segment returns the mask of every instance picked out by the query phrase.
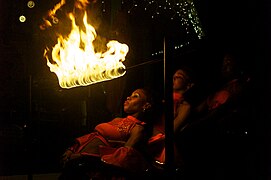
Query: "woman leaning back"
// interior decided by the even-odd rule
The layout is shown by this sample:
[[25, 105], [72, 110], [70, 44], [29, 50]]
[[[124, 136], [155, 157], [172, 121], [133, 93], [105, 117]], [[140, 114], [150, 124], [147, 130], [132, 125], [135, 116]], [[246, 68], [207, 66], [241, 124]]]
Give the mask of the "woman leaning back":
[[[119, 117], [114, 119], [109, 122], [98, 124], [95, 128], [93, 132], [82, 136], [75, 139], [75, 143], [64, 152], [62, 160], [64, 165], [63, 171], [59, 179], [63, 180], [70, 179], [89, 179], [93, 178], [100, 179], [107, 179], [109, 178], [104, 176], [111, 176], [109, 172], [116, 172], [117, 169], [121, 172], [125, 172], [141, 175], [143, 174], [138, 172], [146, 172], [149, 167], [145, 157], [146, 145], [149, 137], [151, 124], [149, 118], [152, 113], [153, 106], [153, 99], [151, 91], [147, 87], [134, 90], [131, 95], [127, 97], [123, 105], [123, 109], [127, 116], [123, 118]], [[102, 173], [101, 171], [109, 168], [109, 171]], [[112, 175], [116, 177], [116, 173]]]

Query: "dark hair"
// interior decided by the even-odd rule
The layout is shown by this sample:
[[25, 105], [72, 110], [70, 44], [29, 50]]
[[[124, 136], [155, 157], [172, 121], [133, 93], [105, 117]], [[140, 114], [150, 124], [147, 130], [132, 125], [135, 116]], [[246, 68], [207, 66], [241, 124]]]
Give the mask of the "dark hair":
[[145, 100], [148, 102], [152, 105], [154, 104], [153, 90], [149, 87], [145, 87], [143, 88], [139, 88], [142, 89], [144, 91], [144, 95], [145, 94], [147, 99]]
[[148, 86], [147, 87], [141, 88], [144, 92], [147, 98], [147, 103], [148, 101], [151, 105], [151, 108], [144, 112], [144, 120], [150, 124], [156, 123], [155, 122], [162, 113], [164, 108], [163, 94], [160, 91], [156, 90], [154, 92], [154, 89]]

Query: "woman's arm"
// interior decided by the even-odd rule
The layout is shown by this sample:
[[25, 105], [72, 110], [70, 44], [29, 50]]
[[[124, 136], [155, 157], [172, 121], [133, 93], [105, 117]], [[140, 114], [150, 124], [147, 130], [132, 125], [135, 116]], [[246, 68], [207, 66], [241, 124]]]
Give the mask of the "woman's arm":
[[[140, 125], [135, 125], [131, 131], [130, 137], [129, 138], [123, 147], [118, 148], [115, 152], [111, 154], [107, 154], [102, 156], [101, 159], [104, 163], [119, 167], [129, 171], [130, 172], [146, 172], [146, 169], [150, 168], [149, 167], [149, 165], [142, 153], [140, 146], [146, 136], [145, 135], [145, 130], [144, 126]], [[144, 148], [143, 151], [145, 150]]]
[[182, 128], [183, 125], [184, 127], [185, 122], [191, 111], [191, 106], [188, 102], [184, 101], [184, 102], [180, 104], [177, 110], [177, 115], [174, 120], [174, 133], [175, 133], [181, 128]]
[[140, 125], [135, 125], [135, 127], [131, 130], [131, 134], [127, 142], [126, 142], [124, 146], [127, 147], [133, 147], [142, 140], [144, 139], [144, 126]]

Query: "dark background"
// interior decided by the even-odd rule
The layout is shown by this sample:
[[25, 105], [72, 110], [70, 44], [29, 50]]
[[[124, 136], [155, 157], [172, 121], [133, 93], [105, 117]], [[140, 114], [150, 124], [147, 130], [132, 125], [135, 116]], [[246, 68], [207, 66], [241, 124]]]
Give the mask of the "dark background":
[[[150, 85], [159, 91], [163, 91], [163, 54], [153, 55], [153, 53], [163, 50], [163, 44], [165, 39], [169, 46], [166, 52], [172, 53], [167, 63], [173, 68], [183, 64], [190, 66], [196, 70], [200, 77], [201, 82], [208, 86], [212, 81], [219, 65], [218, 58], [224, 50], [232, 50], [237, 52], [243, 57], [241, 62], [252, 78], [253, 85], [250, 103], [254, 105], [252, 118], [248, 120], [251, 125], [251, 131], [248, 151], [251, 159], [248, 171], [260, 179], [264, 178], [270, 170], [268, 145], [270, 134], [268, 133], [270, 116], [266, 113], [269, 108], [270, 67], [269, 44], [270, 40], [269, 33], [270, 13], [268, 13], [271, 4], [266, 1], [202, 0], [194, 1], [205, 36], [199, 40], [193, 29], [189, 29], [190, 35], [186, 34], [178, 19], [171, 21], [167, 12], [154, 19], [151, 18], [151, 12], [145, 12], [143, 1], [134, 1], [142, 5], [132, 9], [131, 13], [127, 13], [134, 4], [129, 1], [114, 1], [103, 4], [99, 1], [93, 1], [89, 9], [95, 11], [93, 19], [99, 19], [100, 24], [97, 32], [108, 39], [116, 39], [129, 45], [129, 51], [125, 64], [128, 68], [125, 76], [118, 79], [85, 87], [80, 87], [68, 90], [59, 88], [56, 76], [50, 72], [42, 55], [46, 45], [52, 43], [55, 36], [53, 32], [61, 25], [56, 25], [51, 30], [40, 31], [39, 26], [42, 22], [42, 17], [59, 1], [35, 1], [36, 5], [32, 10], [26, 7], [27, 0], [16, 0], [5, 1], [1, 0], [0, 9], [1, 14], [0, 25], [0, 58], [1, 84], [0, 95], [1, 99], [0, 110], [0, 175], [59, 172], [59, 159], [62, 153], [73, 138], [91, 130], [97, 123], [109, 120], [112, 116], [121, 115], [121, 110], [122, 99], [136, 87]], [[19, 15], [24, 13], [28, 20], [21, 24], [18, 20]], [[171, 47], [180, 44], [184, 44], [182, 48], [175, 50]], [[145, 62], [153, 62], [139, 66], [135, 66]], [[82, 113], [83, 107], [86, 107], [86, 113]], [[66, 4], [73, 3], [69, 0]], [[156, 2], [163, 4], [161, 0]], [[171, 76], [172, 72], [166, 72]]]

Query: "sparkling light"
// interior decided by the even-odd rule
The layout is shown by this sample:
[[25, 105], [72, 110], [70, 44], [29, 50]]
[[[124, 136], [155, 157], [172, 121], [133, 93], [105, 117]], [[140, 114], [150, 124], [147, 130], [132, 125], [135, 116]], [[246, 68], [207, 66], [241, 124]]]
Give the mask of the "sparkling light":
[[[150, 18], [155, 19], [170, 14], [169, 20], [180, 20], [181, 24], [184, 28], [185, 29], [187, 34], [190, 34], [190, 29], [193, 29], [194, 31], [197, 35], [198, 39], [202, 39], [204, 35], [201, 25], [193, 0], [168, 0], [164, 1], [158, 0], [149, 0], [139, 1], [133, 0], [131, 5], [127, 12], [127, 13], [131, 14], [137, 8], [142, 8], [146, 11], [149, 11], [151, 14]], [[131, 3], [131, 1], [130, 0], [126, 0], [126, 3]], [[122, 2], [122, 4], [124, 4], [124, 0]]]
[[[190, 44], [189, 40], [188, 42], [186, 42], [182, 44], [176, 45], [174, 46], [174, 50], [177, 50], [189, 45]], [[162, 50], [155, 52], [150, 55], [152, 56], [158, 56], [163, 54], [165, 52]]]

